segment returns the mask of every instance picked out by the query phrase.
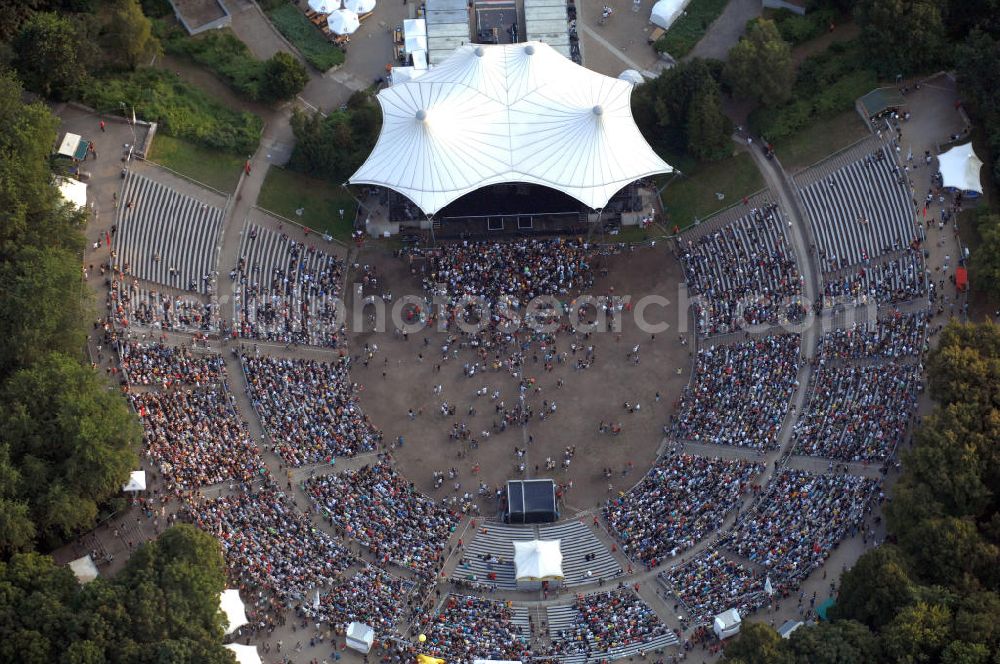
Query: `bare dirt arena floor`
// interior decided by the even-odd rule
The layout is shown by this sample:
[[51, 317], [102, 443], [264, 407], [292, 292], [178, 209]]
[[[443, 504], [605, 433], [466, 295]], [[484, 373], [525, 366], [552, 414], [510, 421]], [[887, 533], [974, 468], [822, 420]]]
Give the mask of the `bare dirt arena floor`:
[[[639, 297], [656, 294], [670, 301], [667, 306], [653, 305], [644, 310], [647, 324], [668, 323], [669, 328], [655, 335], [639, 330], [635, 310], [622, 312], [621, 333], [557, 333], [554, 351], [567, 354], [567, 360], [545, 371], [545, 351], [537, 340], [525, 354], [523, 377], [534, 380], [534, 388], [526, 393], [525, 402], [535, 413], [529, 424], [495, 432], [496, 402], [490, 400], [496, 389], [509, 409], [519, 398], [518, 380], [503, 368], [466, 376], [463, 366], [481, 360], [475, 349], [466, 347], [441, 359], [448, 334], [430, 327], [405, 339], [389, 331], [353, 333], [349, 346], [355, 358], [352, 379], [363, 385], [362, 406], [390, 444], [402, 436], [405, 443], [393, 452], [400, 471], [420, 489], [437, 499], [456, 492], [477, 494], [481, 482], [494, 489], [510, 478], [550, 477], [569, 487], [562, 504], [563, 517], [597, 506], [613, 491], [624, 490], [639, 481], [655, 459], [670, 412], [689, 376], [691, 345], [681, 345], [678, 332], [677, 287], [681, 277], [680, 267], [665, 242], [602, 258], [591, 294]], [[394, 300], [406, 295], [423, 295], [419, 276], [411, 273], [407, 262], [378, 247], [362, 251], [356, 263], [374, 265], [381, 280], [378, 290], [391, 292]], [[576, 360], [585, 357], [582, 349], [573, 354], [570, 345], [593, 346], [596, 359], [588, 369], [576, 369]], [[449, 437], [452, 426], [466, 424], [479, 447]], [[458, 477], [435, 490], [433, 472], [455, 469]], [[498, 506], [492, 494], [478, 500], [482, 515], [495, 515]], [[621, 424], [621, 434], [599, 433], [600, 422]], [[568, 469], [561, 468], [566, 447], [576, 448]], [[366, 367], [364, 361], [365, 344], [379, 347]], [[555, 401], [557, 410], [542, 421], [539, 412]], [[455, 406], [454, 417], [441, 414], [442, 402]], [[547, 457], [558, 465], [555, 471], [545, 471]], [[627, 357], [637, 344], [639, 363]], [[515, 448], [528, 449], [522, 461], [515, 454]], [[613, 470], [613, 479], [604, 477], [604, 468]], [[631, 414], [623, 404], [639, 405]], [[518, 464], [524, 462], [525, 472], [519, 475]], [[486, 396], [476, 395], [486, 386]], [[493, 431], [487, 439], [480, 433]]]

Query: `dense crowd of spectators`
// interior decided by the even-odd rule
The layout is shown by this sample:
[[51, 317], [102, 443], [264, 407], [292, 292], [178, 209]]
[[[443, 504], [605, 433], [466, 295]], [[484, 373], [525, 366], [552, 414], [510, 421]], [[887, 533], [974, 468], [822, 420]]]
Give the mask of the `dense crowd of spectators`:
[[320, 594], [318, 609], [310, 600], [303, 603], [301, 611], [314, 622], [324, 622], [342, 630], [346, 629], [350, 622], [359, 622], [371, 626], [380, 634], [387, 634], [394, 631], [405, 607], [407, 597], [415, 587], [413, 583], [393, 576], [371, 565], [365, 564], [360, 570], [325, 593]]
[[308, 519], [295, 508], [274, 485], [249, 493], [241, 493], [209, 500], [191, 502], [184, 507], [185, 518], [220, 540], [231, 578], [238, 580], [249, 596], [261, 593], [287, 606], [296, 600], [305, 600], [310, 592], [333, 583], [338, 575], [354, 563], [355, 559], [331, 537], [312, 526]]
[[486, 241], [453, 243], [429, 250], [412, 250], [429, 258], [429, 270], [424, 277], [424, 286], [429, 291], [447, 296], [452, 307], [457, 306], [464, 295], [483, 297], [491, 307], [502, 302], [516, 308], [523, 306], [534, 297], [542, 295], [560, 295], [589, 288], [593, 282], [593, 272], [591, 267], [592, 249], [586, 243], [559, 238], [555, 239], [520, 239], [503, 242]]
[[605, 514], [611, 531], [621, 540], [624, 553], [650, 566], [656, 566], [664, 559], [675, 555], [690, 547], [704, 536], [720, 527], [727, 513], [738, 506], [743, 495], [750, 487], [751, 480], [766, 469], [762, 463], [733, 459], [711, 458], [682, 454], [662, 457], [639, 484], [630, 491], [609, 501], [605, 508]]
[[[337, 312], [344, 274], [344, 263], [339, 258], [290, 239], [283, 233], [279, 239], [271, 237], [273, 232], [252, 227], [248, 233], [249, 242], [230, 278], [236, 282], [238, 320], [237, 329], [239, 336], [289, 344], [294, 343], [321, 346], [337, 346], [341, 330]], [[262, 241], [268, 241], [267, 245], [259, 248], [254, 245]]]
[[798, 317], [794, 299], [802, 294], [802, 281], [792, 252], [784, 235], [777, 206], [771, 203], [765, 207], [752, 209], [750, 214], [717, 231], [688, 242], [681, 248], [680, 257], [690, 295], [696, 297], [696, 318], [700, 333], [710, 335], [731, 332], [746, 325], [773, 324]]
[[800, 336], [793, 334], [783, 334], [752, 339], [735, 345], [709, 346], [698, 351], [692, 383], [686, 387], [676, 416], [671, 416], [674, 434], [681, 439], [769, 450], [777, 446], [777, 435], [788, 408], [789, 400], [795, 389], [800, 358]]
[[793, 429], [794, 453], [823, 457], [843, 461], [881, 461], [891, 454], [903, 436], [912, 411], [915, 407], [919, 383], [919, 369], [917, 365], [888, 362], [876, 365], [862, 366], [823, 367], [816, 373], [809, 400]]
[[904, 314], [897, 310], [873, 323], [856, 323], [848, 329], [838, 329], [824, 334], [820, 341], [818, 357], [824, 361], [872, 358], [896, 359], [919, 356], [924, 346], [928, 319], [927, 313], [921, 312]]
[[195, 352], [184, 346], [178, 347], [165, 345], [161, 343], [141, 343], [125, 339], [119, 346], [121, 368], [126, 381], [132, 385], [169, 387], [175, 385], [188, 385], [203, 386], [221, 383], [224, 379], [224, 361], [219, 353]]
[[391, 562], [410, 569], [425, 577], [432, 577], [441, 565], [444, 548], [459, 519], [457, 514], [435, 504], [433, 500], [420, 493], [394, 470], [388, 458], [373, 465], [367, 465], [355, 471], [309, 479], [305, 487], [316, 507], [332, 525], [368, 547], [370, 553], [383, 564]]
[[199, 297], [191, 294], [181, 295], [171, 295], [162, 291], [141, 289], [136, 279], [129, 285], [128, 278], [119, 274], [111, 280], [106, 302], [110, 317], [121, 327], [136, 325], [160, 330], [198, 332], [213, 332], [218, 330], [220, 322], [217, 315], [217, 305], [210, 302], [205, 302]]
[[764, 589], [765, 578], [756, 574], [747, 566], [730, 559], [717, 549], [707, 549], [689, 560], [660, 573], [659, 577], [684, 606], [689, 615], [685, 617], [697, 624], [711, 619], [714, 615], [731, 608], [737, 608], [743, 617], [767, 603], [767, 596]]
[[439, 613], [432, 616], [425, 615], [418, 619], [418, 630], [427, 637], [421, 647], [423, 652], [437, 656], [442, 656], [448, 661], [470, 662], [474, 659], [521, 660], [524, 655], [530, 655], [530, 632], [514, 621], [514, 608], [511, 602], [490, 600], [471, 596], [449, 595]]
[[556, 652], [563, 654], [586, 653], [588, 659], [624, 646], [646, 643], [669, 632], [669, 628], [660, 621], [655, 611], [629, 589], [619, 588], [611, 591], [577, 596], [574, 608], [576, 615], [572, 627], [551, 635]]
[[241, 355], [250, 399], [274, 445], [274, 449], [289, 465], [298, 466], [311, 463], [328, 462], [335, 456], [352, 456], [375, 448], [382, 435], [362, 411], [357, 401], [357, 386], [350, 382], [346, 361], [342, 359], [328, 363], [301, 359], [287, 359]]
[[139, 415], [143, 426], [146, 452], [162, 473], [170, 490], [183, 491], [228, 481], [250, 482], [264, 471], [264, 464], [246, 426], [235, 409], [226, 393], [216, 388], [198, 388], [194, 390], [134, 393], [130, 395], [133, 407]]
[[815, 474], [786, 468], [774, 476], [754, 509], [741, 516], [733, 530], [725, 537], [721, 546], [766, 569], [774, 582], [793, 583], [805, 579], [812, 570], [820, 566], [843, 539], [856, 533], [863, 519], [871, 511], [875, 496], [880, 496], [880, 483], [876, 480], [845, 474]]
[[827, 305], [838, 304], [864, 305], [869, 303], [894, 304], [911, 300], [922, 296], [926, 293], [924, 266], [919, 251], [909, 251], [898, 258], [872, 266], [862, 266], [851, 272], [838, 277], [824, 276], [823, 285], [823, 294], [827, 300]]

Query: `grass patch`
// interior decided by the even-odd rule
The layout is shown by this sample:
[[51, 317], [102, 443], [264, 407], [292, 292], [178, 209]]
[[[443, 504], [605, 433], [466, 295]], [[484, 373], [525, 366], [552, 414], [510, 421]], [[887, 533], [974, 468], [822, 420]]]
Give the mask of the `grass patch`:
[[[313, 178], [272, 165], [268, 172], [257, 200], [257, 206], [299, 223], [315, 231], [329, 234], [342, 241], [349, 241], [358, 204], [348, 191], [325, 180]], [[296, 214], [296, 210], [301, 208], [304, 213], [300, 216]], [[338, 212], [344, 210], [343, 220]]]
[[274, 25], [299, 51], [310, 64], [320, 71], [325, 71], [344, 62], [345, 54], [341, 49], [332, 44], [318, 28], [310, 22], [302, 12], [293, 5], [285, 4], [268, 12], [268, 16]]
[[870, 133], [855, 110], [844, 112], [829, 119], [812, 124], [788, 138], [774, 142], [775, 151], [784, 169], [789, 173], [795, 173], [866, 136]]
[[168, 71], [149, 68], [93, 80], [83, 91], [83, 101], [101, 113], [122, 114], [122, 102], [130, 110], [134, 107], [136, 115], [143, 120], [159, 123], [160, 131], [171, 136], [184, 139], [208, 148], [241, 154], [250, 154], [255, 151], [263, 126], [263, 120], [255, 114], [231, 110]]
[[704, 35], [710, 25], [722, 12], [729, 0], [692, 0], [687, 7], [684, 14], [677, 19], [666, 33], [658, 39], [654, 46], [657, 51], [667, 53], [676, 59], [680, 59], [689, 53]]
[[[665, 206], [666, 220], [664, 224], [669, 232], [676, 225], [683, 229], [693, 224], [695, 219], [703, 220], [713, 213], [737, 203], [744, 197], [763, 188], [764, 182], [762, 177], [749, 154], [741, 152], [734, 156], [715, 162], [701, 163], [691, 171], [677, 177], [666, 186], [661, 195]], [[716, 192], [724, 193], [723, 201], [717, 198]]]
[[161, 134], [154, 139], [152, 154], [148, 156], [150, 160], [173, 170], [181, 174], [227, 194], [233, 193], [239, 180], [240, 172], [244, 165], [244, 159], [238, 155], [211, 150], [183, 140]]
[[159, 28], [160, 38], [166, 52], [172, 55], [180, 56], [206, 68], [223, 81], [239, 95], [252, 101], [260, 100], [262, 95], [265, 64], [253, 56], [248, 47], [227, 28], [208, 32], [191, 38], [179, 26], [163, 24]]

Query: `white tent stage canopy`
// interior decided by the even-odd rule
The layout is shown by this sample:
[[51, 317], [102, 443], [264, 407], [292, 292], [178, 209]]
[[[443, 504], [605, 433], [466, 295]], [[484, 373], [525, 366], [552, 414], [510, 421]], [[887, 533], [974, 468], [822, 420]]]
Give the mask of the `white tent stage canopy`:
[[563, 579], [561, 544], [561, 540], [548, 540], [514, 541], [514, 558], [517, 581], [547, 581]]
[[541, 42], [498, 45], [466, 44], [420, 78], [382, 90], [377, 96], [383, 113], [383, 128], [374, 150], [349, 182], [385, 186], [405, 195], [429, 216], [458, 198], [484, 186], [512, 182], [546, 186], [571, 196], [593, 209], [602, 209], [613, 195], [634, 180], [674, 170], [654, 153], [636, 126], [629, 107], [633, 84], [584, 69]]
[[241, 627], [248, 623], [244, 605], [239, 595], [239, 591], [235, 589], [226, 589], [220, 595], [220, 609], [225, 615], [226, 619], [225, 634], [231, 634]]
[[257, 646], [251, 646], [232, 643], [223, 646], [234, 653], [236, 660], [239, 664], [262, 664], [262, 660], [257, 650]]
[[974, 152], [971, 142], [963, 145], [956, 146], [937, 157], [944, 187], [981, 195], [983, 191], [980, 178], [980, 171], [983, 164]]
[[651, 11], [650, 22], [665, 30], [670, 28], [676, 20], [683, 12], [689, 0], [660, 0], [653, 5]]

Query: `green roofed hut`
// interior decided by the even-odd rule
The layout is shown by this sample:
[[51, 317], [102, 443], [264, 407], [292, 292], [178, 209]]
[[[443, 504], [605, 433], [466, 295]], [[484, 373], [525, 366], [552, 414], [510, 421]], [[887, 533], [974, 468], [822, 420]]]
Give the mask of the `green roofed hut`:
[[867, 119], [871, 120], [887, 112], [897, 110], [905, 105], [905, 99], [898, 89], [891, 87], [878, 88], [861, 97], [858, 102], [862, 111]]

